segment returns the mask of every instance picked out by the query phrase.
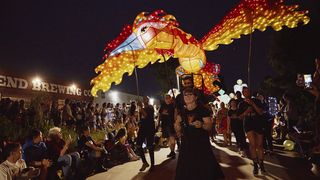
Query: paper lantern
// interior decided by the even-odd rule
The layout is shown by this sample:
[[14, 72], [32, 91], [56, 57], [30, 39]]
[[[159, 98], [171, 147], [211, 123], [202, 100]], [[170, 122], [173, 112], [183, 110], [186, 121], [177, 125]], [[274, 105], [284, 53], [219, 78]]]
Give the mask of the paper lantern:
[[247, 84], [243, 83], [243, 82], [240, 78], [239, 80], [238, 78], [237, 83], [238, 84], [234, 85], [234, 93], [238, 92], [237, 91], [241, 92], [242, 95], [242, 91], [243, 87], [248, 87]]
[[290, 150], [290, 151], [294, 149], [295, 145], [295, 143], [293, 141], [289, 140], [285, 140], [283, 143], [284, 149], [286, 150]]
[[191, 35], [178, 28], [179, 24], [173, 15], [167, 14], [162, 10], [158, 10], [151, 13], [142, 12], [136, 18], [132, 26], [129, 25], [125, 26], [119, 36], [114, 40], [107, 44], [105, 50], [104, 63], [98, 66], [95, 70], [99, 75], [92, 80], [92, 94], [94, 97], [99, 89], [106, 91], [110, 88], [112, 83], [119, 84], [122, 80], [123, 74], [127, 73], [131, 75], [135, 67], [143, 68], [150, 63], [152, 64], [158, 62], [163, 63], [171, 57], [178, 58], [182, 68], [187, 72], [200, 75], [204, 81], [204, 86], [202, 86], [202, 82], [198, 76], [195, 81], [196, 87], [201, 89], [206, 93], [210, 93], [218, 91], [221, 88], [212, 84], [216, 80], [220, 70], [220, 66], [207, 66], [207, 61], [205, 51], [209, 51], [216, 50], [220, 44], [226, 45], [232, 43], [234, 39], [238, 39], [243, 35], [248, 35], [256, 30], [265, 31], [269, 26], [278, 32], [284, 26], [291, 28], [297, 27], [299, 21], [306, 25], [309, 21], [309, 17], [306, 16], [307, 11], [297, 11], [298, 6], [291, 6], [285, 5], [283, 0], [243, 0], [223, 18], [221, 22], [214, 26], [202, 39], [198, 41]]
[[170, 96], [175, 98], [179, 93], [180, 95], [180, 91], [178, 89], [172, 88], [174, 89], [170, 89], [167, 94], [171, 95]]

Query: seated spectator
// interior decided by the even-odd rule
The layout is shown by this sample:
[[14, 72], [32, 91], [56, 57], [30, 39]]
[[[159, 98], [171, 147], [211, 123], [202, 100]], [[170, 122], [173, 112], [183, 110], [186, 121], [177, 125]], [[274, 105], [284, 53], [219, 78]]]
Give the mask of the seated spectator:
[[114, 138], [115, 136], [113, 132], [109, 132], [108, 134], [107, 132], [107, 136], [105, 141], [104, 144], [105, 149], [109, 152], [111, 152], [111, 151], [114, 147], [114, 140], [115, 140]]
[[130, 118], [125, 125], [125, 126], [127, 130], [127, 137], [129, 144], [133, 146], [135, 141], [136, 141], [137, 136], [138, 126], [136, 122], [134, 122], [136, 121]]
[[285, 119], [284, 118], [281, 114], [280, 112], [278, 113], [277, 113], [274, 119], [274, 123], [273, 128], [274, 132], [273, 139], [277, 141], [282, 142], [285, 140], [287, 132], [286, 123]]
[[139, 160], [139, 158], [132, 149], [130, 145], [127, 143], [127, 139], [126, 130], [123, 128], [121, 128], [118, 132], [116, 136], [115, 137], [115, 151], [114, 153], [118, 154], [118, 160], [123, 163], [129, 161], [134, 161]]
[[56, 166], [54, 167], [58, 168], [62, 165], [63, 175], [68, 179], [71, 175], [70, 169], [76, 169], [80, 161], [80, 154], [77, 152], [67, 154], [67, 151], [72, 140], [70, 135], [66, 141], [65, 142], [62, 138], [61, 129], [58, 127], [54, 127], [49, 130], [49, 136], [46, 143], [48, 155], [48, 159], [50, 159]]
[[290, 132], [294, 131], [293, 127], [296, 126], [298, 119], [298, 110], [296, 105], [293, 100], [294, 100], [294, 97], [288, 93], [285, 93], [283, 96], [283, 100], [284, 100], [286, 105], [285, 105], [283, 113], [284, 115], [285, 120], [286, 120], [288, 132]]
[[[39, 179], [41, 180], [45, 180], [47, 176], [48, 168], [51, 164], [49, 160], [45, 158], [46, 156], [47, 148], [44, 142], [43, 143], [42, 132], [39, 130], [33, 130], [30, 137], [30, 140], [27, 140], [27, 141], [24, 145], [23, 149], [24, 153], [23, 152], [24, 159], [29, 167], [30, 166], [36, 167], [40, 169], [40, 174]], [[31, 144], [30, 142], [31, 139]]]
[[3, 159], [3, 151], [6, 144], [5, 138], [4, 137], [0, 137], [0, 163], [1, 163], [6, 159]]
[[90, 135], [90, 128], [86, 126], [87, 127], [83, 127], [81, 131], [81, 135], [78, 141], [78, 148], [80, 152], [86, 151], [87, 153], [87, 158], [88, 158], [90, 162], [88, 163], [95, 163], [96, 167], [95, 166], [95, 170], [99, 172], [107, 170], [106, 169], [103, 165], [103, 161], [105, 157], [106, 151], [102, 145], [101, 143], [98, 143], [94, 141]]
[[16, 143], [10, 143], [5, 146], [4, 151], [4, 157], [7, 160], [0, 164], [0, 179], [3, 180], [10, 180], [22, 178], [27, 179], [33, 178], [38, 176], [40, 172], [39, 173], [39, 169], [31, 168], [27, 168], [25, 161], [22, 158], [22, 148], [20, 144]]

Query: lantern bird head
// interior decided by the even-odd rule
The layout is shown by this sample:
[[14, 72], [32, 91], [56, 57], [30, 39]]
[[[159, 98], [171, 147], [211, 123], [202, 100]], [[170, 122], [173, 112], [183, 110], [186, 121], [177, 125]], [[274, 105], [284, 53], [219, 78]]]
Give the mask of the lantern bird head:
[[[138, 15], [135, 20], [132, 28], [131, 33], [122, 43], [111, 51], [108, 55], [108, 57], [117, 55], [127, 51], [131, 51], [142, 50], [148, 48], [158, 48], [158, 44], [159, 38], [156, 38], [157, 35], [160, 35], [166, 31], [165, 28], [171, 26], [177, 26], [178, 24], [174, 16], [165, 14], [164, 10], [159, 10], [152, 13], [143, 12]], [[123, 34], [125, 33], [120, 33]]]
[[112, 51], [110, 52], [109, 57], [111, 56], [115, 56], [122, 53], [127, 51], [131, 51], [140, 50], [145, 48], [141, 43], [137, 37], [135, 33], [132, 33], [127, 39]]
[[167, 42], [167, 39], [174, 39], [172, 34], [167, 33], [176, 28], [178, 24], [174, 16], [166, 14], [164, 11], [160, 10], [151, 13], [141, 12], [136, 18], [132, 26], [130, 25], [125, 26], [119, 36], [108, 44], [105, 49], [105, 56], [103, 57], [104, 63], [99, 65], [95, 70], [99, 75], [90, 81], [93, 86], [91, 92], [94, 97], [97, 94], [98, 90], [106, 91], [110, 88], [112, 83], [119, 84], [122, 80], [123, 75], [127, 73], [130, 77], [136, 67], [143, 68], [149, 64], [149, 63], [162, 62], [170, 57], [169, 52], [172, 52], [166, 50], [173, 45], [171, 41]]

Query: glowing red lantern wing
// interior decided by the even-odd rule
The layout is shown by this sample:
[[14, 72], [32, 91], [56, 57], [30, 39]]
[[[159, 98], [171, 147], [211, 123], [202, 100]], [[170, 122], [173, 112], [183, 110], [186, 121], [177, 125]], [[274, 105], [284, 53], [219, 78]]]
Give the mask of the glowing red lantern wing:
[[232, 43], [233, 39], [237, 39], [241, 37], [241, 35], [247, 35], [251, 33], [256, 29], [261, 31], [265, 31], [268, 26], [270, 26], [277, 31], [281, 30], [283, 26], [288, 26], [286, 27], [292, 28], [296, 27], [299, 22], [303, 22], [303, 24], [307, 24], [310, 20], [307, 15], [306, 17], [307, 11], [295, 11], [298, 7], [297, 5], [293, 6], [287, 6], [283, 4], [283, 0], [243, 0], [226, 16], [225, 16], [221, 22], [212, 28], [212, 30], [200, 41], [204, 50], [212, 51], [217, 49], [220, 43], [226, 45]]

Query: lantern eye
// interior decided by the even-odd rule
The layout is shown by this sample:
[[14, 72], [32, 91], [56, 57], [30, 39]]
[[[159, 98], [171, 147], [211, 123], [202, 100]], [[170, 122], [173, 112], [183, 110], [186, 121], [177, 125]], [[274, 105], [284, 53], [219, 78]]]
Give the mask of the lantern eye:
[[141, 33], [145, 33], [149, 28], [148, 26], [143, 26], [145, 27], [142, 27], [140, 31]]

